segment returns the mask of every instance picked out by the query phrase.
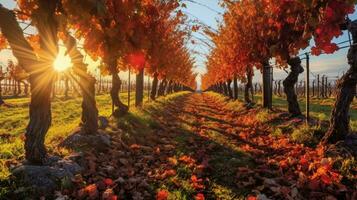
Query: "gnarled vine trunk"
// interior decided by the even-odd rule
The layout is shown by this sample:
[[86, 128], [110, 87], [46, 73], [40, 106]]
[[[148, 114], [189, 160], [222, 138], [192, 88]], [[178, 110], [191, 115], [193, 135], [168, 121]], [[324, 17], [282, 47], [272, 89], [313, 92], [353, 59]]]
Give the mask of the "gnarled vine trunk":
[[173, 90], [173, 82], [171, 79], [168, 83], [167, 90], [166, 94], [167, 92], [167, 94], [171, 94]]
[[55, 75], [53, 67], [53, 63], [58, 53], [58, 39], [57, 35], [58, 29], [58, 23], [55, 14], [57, 6], [57, 0], [53, 1], [39, 0], [39, 7], [35, 14], [36, 26], [40, 37], [40, 48], [39, 57], [41, 66], [38, 66], [39, 70], [30, 75], [31, 91], [32, 92], [30, 107], [30, 121], [25, 134], [26, 138], [25, 142], [26, 158], [29, 162], [36, 164], [45, 164], [47, 155], [44, 143], [45, 136], [51, 124], [51, 96]]
[[151, 100], [155, 100], [156, 98], [157, 89], [157, 85], [159, 82], [158, 75], [159, 77], [158, 73], [154, 73], [154, 79], [152, 81], [152, 85], [151, 89], [150, 98]]
[[225, 96], [228, 96], [228, 90], [227, 86], [225, 82], [220, 83], [222, 84], [223, 90]]
[[81, 90], [82, 98], [82, 106], [81, 127], [82, 131], [87, 134], [94, 134], [98, 132], [98, 110], [96, 106], [95, 93], [95, 85], [96, 81], [94, 77], [90, 75], [87, 71], [87, 66], [84, 62], [84, 58], [80, 51], [77, 48], [77, 44], [75, 38], [67, 33], [67, 42], [66, 40], [67, 53], [70, 57], [72, 61], [73, 65], [74, 72], [79, 78], [79, 85]]
[[220, 83], [218, 83], [218, 91], [220, 94], [224, 94], [223, 85]]
[[[349, 109], [351, 104], [353, 100], [356, 95], [357, 73], [357, 46], [353, 46], [349, 49], [348, 56], [348, 61], [350, 65], [349, 69], [341, 78], [338, 82], [337, 85], [338, 90], [336, 99], [333, 110], [331, 114], [330, 122], [330, 126], [328, 130], [322, 140], [322, 144], [331, 143], [335, 143], [341, 140], [344, 140], [348, 134], [350, 130], [350, 124]], [[356, 42], [354, 39], [354, 45]]]
[[253, 77], [253, 73], [251, 69], [247, 68], [246, 75], [247, 78], [245, 86], [244, 97], [246, 103], [248, 104], [252, 103], [252, 98], [251, 100], [250, 95], [249, 93], [251, 92], [253, 97], [253, 91], [252, 93], [253, 87], [252, 79]]
[[[348, 21], [343, 25], [339, 27], [342, 29], [347, 30], [351, 33], [353, 40], [353, 46], [351, 46], [348, 52], [347, 57], [348, 63], [350, 66], [349, 70], [341, 77], [337, 84], [337, 95], [333, 110], [331, 114], [330, 121], [330, 125], [328, 130], [324, 136], [321, 142], [322, 144], [333, 143], [346, 139], [346, 137], [349, 133], [350, 129], [350, 123], [349, 112], [350, 106], [353, 100], [356, 95], [357, 73], [357, 20], [353, 21], [346, 20]], [[351, 145], [356, 145], [353, 141]]]
[[293, 117], [301, 115], [301, 112], [295, 91], [294, 87], [298, 80], [298, 77], [304, 70], [301, 65], [301, 61], [299, 57], [295, 57], [288, 60], [288, 64], [290, 65], [291, 71], [285, 80], [283, 81], [284, 91], [286, 95], [288, 103], [288, 110], [289, 112], [292, 116]]
[[231, 86], [232, 81], [230, 78], [227, 82], [227, 85], [228, 95], [230, 99], [233, 99], [233, 92]]
[[164, 78], [159, 85], [158, 96], [162, 96], [165, 95], [165, 91], [167, 84], [167, 82], [166, 78]]
[[121, 81], [118, 74], [119, 73], [117, 69], [116, 68], [116, 62], [115, 62], [111, 64], [112, 82], [112, 87], [110, 92], [112, 101], [114, 106], [116, 107], [112, 116], [119, 117], [126, 114], [128, 111], [129, 110], [127, 105], [123, 104], [120, 99], [119, 94], [121, 86]]
[[237, 100], [238, 98], [238, 82], [237, 77], [235, 74], [233, 81], [233, 87], [234, 99]]
[[21, 81], [17, 81], [17, 86], [18, 90], [17, 88], [17, 94], [18, 96], [21, 95], [22, 91], [21, 86]]
[[30, 120], [25, 132], [25, 157], [28, 162], [32, 164], [45, 164], [47, 160], [47, 152], [44, 144], [45, 136], [51, 124], [51, 93], [53, 81], [53, 70], [52, 65], [57, 53], [57, 24], [55, 17], [56, 1], [51, 1], [39, 0], [39, 7], [36, 12], [37, 21], [36, 26], [40, 36], [40, 45], [41, 49], [39, 53], [39, 61], [34, 51], [23, 35], [23, 32], [17, 21], [14, 13], [0, 5], [0, 26], [2, 33], [7, 40], [12, 50], [14, 55], [24, 69], [29, 75], [29, 80], [31, 87], [31, 100], [29, 108], [29, 116]]
[[152, 85], [151, 92], [150, 96], [151, 100], [155, 100], [156, 98], [157, 93], [158, 81], [158, 73], [155, 73], [154, 72]]

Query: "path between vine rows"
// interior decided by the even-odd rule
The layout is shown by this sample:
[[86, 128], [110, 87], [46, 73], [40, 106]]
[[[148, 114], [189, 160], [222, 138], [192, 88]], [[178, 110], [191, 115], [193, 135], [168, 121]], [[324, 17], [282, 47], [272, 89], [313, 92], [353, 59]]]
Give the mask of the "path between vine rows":
[[285, 135], [277, 138], [270, 135], [272, 128], [257, 121], [256, 116], [259, 109], [246, 110], [243, 106], [240, 111], [230, 109], [222, 98], [211, 94], [192, 93], [180, 96], [171, 101], [163, 102], [157, 101], [163, 107], [151, 107], [144, 110], [156, 121], [155, 125], [144, 127], [136, 120], [131, 121], [126, 129], [130, 130], [141, 128], [145, 133], [130, 137], [117, 136], [120, 130], [113, 130], [114, 141], [111, 149], [105, 155], [94, 152], [86, 153], [86, 160], [89, 164], [87, 170], [80, 179], [85, 179], [88, 185], [82, 187], [73, 196], [101, 196], [105, 199], [155, 199], [232, 199], [257, 198], [264, 199], [321, 199], [354, 198], [350, 188], [342, 184], [340, 175], [331, 169], [332, 161], [322, 156], [323, 148], [312, 149], [299, 144], [292, 143]]

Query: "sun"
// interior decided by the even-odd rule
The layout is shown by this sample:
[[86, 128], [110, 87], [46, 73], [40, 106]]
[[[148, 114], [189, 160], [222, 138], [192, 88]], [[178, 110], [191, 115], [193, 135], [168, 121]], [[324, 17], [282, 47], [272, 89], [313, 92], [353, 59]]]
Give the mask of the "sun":
[[59, 52], [57, 57], [54, 62], [54, 66], [53, 64], [55, 70], [59, 72], [61, 72], [65, 71], [70, 68], [71, 68], [73, 64], [72, 65], [71, 58], [67, 55], [65, 55], [63, 51], [59, 50], [61, 51]]

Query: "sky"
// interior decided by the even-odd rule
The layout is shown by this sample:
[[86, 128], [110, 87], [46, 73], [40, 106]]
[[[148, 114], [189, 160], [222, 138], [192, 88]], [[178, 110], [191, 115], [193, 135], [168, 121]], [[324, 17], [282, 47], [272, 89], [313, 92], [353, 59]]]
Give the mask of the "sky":
[[[208, 25], [214, 29], [217, 29], [218, 25], [222, 20], [222, 14], [224, 11], [219, 5], [219, 0], [184, 0], [187, 7], [183, 12], [189, 16], [190, 23], [196, 23]], [[310, 61], [311, 79], [314, 79], [315, 75], [320, 74], [328, 75], [331, 79], [336, 79], [336, 76], [339, 76], [348, 69], [346, 56], [348, 49], [347, 48], [339, 50], [339, 51], [329, 55], [311, 56]], [[205, 57], [209, 52], [209, 47], [199, 40], [208, 40], [202, 33], [202, 30], [197, 32], [193, 33], [193, 40], [195, 40], [195, 44], [189, 43], [187, 47], [191, 50], [191, 54], [195, 59], [196, 63], [193, 71], [194, 71], [202, 75], [206, 72], [205, 65]], [[0, 52], [0, 64], [6, 64], [8, 59], [13, 57], [9, 50], [4, 50]], [[284, 79], [288, 74], [284, 71], [274, 68], [274, 79], [277, 80]], [[8, 8], [14, 8], [16, 5], [13, 0], [0, 0], [1, 4]], [[86, 61], [92, 69], [99, 65], [99, 62], [93, 62], [87, 55]], [[342, 36], [334, 41], [338, 43], [349, 39], [346, 31], [343, 36]], [[261, 74], [257, 70], [255, 73], [254, 82], [261, 82]], [[357, 13], [348, 16], [353, 20], [357, 19]], [[126, 80], [127, 74], [123, 73], [120, 76]], [[301, 50], [301, 53], [308, 52], [310, 47], [305, 50]], [[200, 83], [200, 75], [196, 78], [199, 85]], [[304, 74], [301, 74], [300, 79], [304, 79]]]

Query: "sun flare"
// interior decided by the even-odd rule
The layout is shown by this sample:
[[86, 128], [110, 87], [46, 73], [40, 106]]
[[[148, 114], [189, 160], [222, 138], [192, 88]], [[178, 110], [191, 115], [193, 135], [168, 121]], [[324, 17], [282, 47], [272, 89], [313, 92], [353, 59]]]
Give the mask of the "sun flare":
[[60, 51], [57, 57], [54, 62], [54, 69], [59, 72], [61, 72], [65, 71], [71, 67], [72, 67], [73, 63], [72, 65], [71, 58], [69, 56], [64, 54], [64, 52]]

